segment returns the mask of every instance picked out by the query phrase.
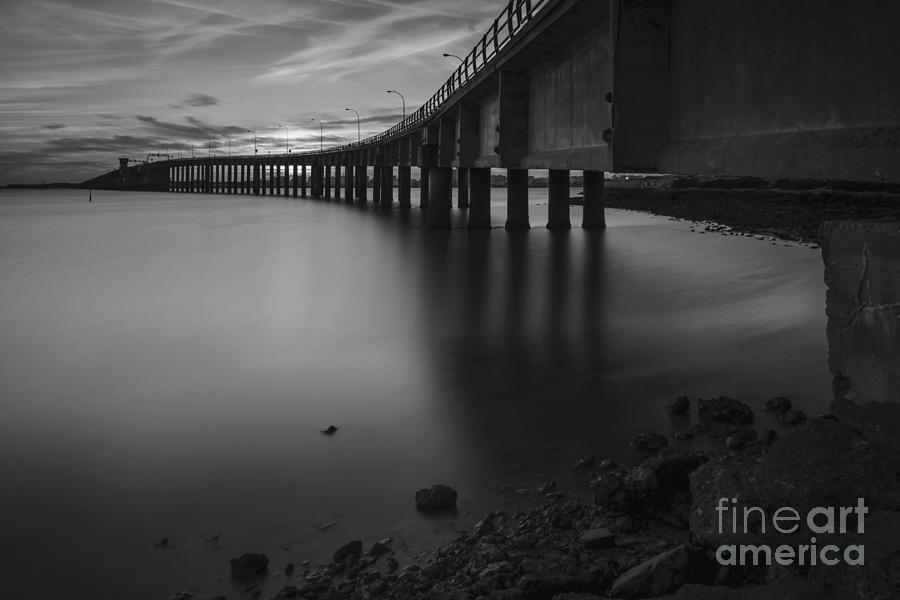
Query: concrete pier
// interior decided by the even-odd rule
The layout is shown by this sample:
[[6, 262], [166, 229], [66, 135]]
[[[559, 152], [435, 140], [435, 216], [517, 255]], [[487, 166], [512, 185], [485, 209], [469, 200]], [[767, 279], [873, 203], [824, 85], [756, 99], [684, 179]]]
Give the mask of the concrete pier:
[[348, 162], [345, 166], [345, 174], [344, 178], [345, 186], [345, 198], [348, 203], [353, 203], [354, 197], [354, 167]]
[[411, 166], [398, 166], [398, 197], [399, 205], [401, 210], [410, 210], [411, 206]]
[[375, 205], [377, 208], [380, 204], [381, 194], [381, 166], [376, 165], [373, 170], [372, 198]]
[[368, 192], [367, 187], [367, 168], [363, 165], [356, 166], [356, 176], [355, 178], [356, 182], [357, 198], [360, 204], [366, 204]]
[[470, 186], [469, 175], [469, 169], [465, 168], [457, 168], [457, 207], [461, 209], [468, 209], [470, 205], [469, 190]]
[[324, 189], [324, 198], [330, 200], [332, 196], [332, 186], [331, 165], [325, 165], [324, 170], [324, 177], [323, 181]]
[[391, 210], [393, 202], [393, 167], [388, 165], [381, 167], [381, 191], [379, 208], [387, 211]]
[[566, 230], [571, 229], [570, 212], [569, 204], [570, 198], [570, 174], [568, 170], [562, 170], [552, 169], [549, 171], [548, 208], [548, 219], [547, 228], [553, 230]]
[[491, 193], [490, 180], [491, 168], [468, 168], [470, 199], [470, 205], [468, 213], [467, 229], [491, 229], [490, 197]]
[[342, 193], [341, 174], [341, 166], [337, 162], [334, 166], [333, 185], [334, 193], [333, 193], [335, 201], [340, 201]]
[[420, 167], [420, 209], [427, 210], [429, 202], [429, 167]]
[[507, 169], [507, 220], [505, 226], [506, 230], [517, 230], [530, 229], [528, 205], [528, 170], [524, 169]]
[[298, 197], [299, 178], [298, 173], [298, 169], [299, 165], [295, 162], [292, 167], [292, 172], [293, 176], [292, 179], [292, 195], [294, 198]]
[[304, 163], [301, 167], [300, 183], [301, 189], [301, 196], [305, 198], [307, 195], [308, 186], [307, 173], [307, 167]]
[[605, 179], [603, 171], [586, 171], [583, 172], [583, 217], [582, 228], [587, 229], [602, 229], [606, 227], [605, 218], [604, 197]]
[[427, 223], [428, 229], [451, 229], [452, 192], [452, 167], [429, 167], [428, 172], [428, 190]]

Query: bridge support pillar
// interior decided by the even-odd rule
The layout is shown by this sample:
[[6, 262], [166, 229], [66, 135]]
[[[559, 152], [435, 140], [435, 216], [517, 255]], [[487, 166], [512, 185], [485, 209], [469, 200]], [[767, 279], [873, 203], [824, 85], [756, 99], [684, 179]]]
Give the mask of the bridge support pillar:
[[528, 169], [507, 169], [507, 220], [505, 226], [506, 230], [517, 230], [530, 229], [528, 210]]
[[337, 163], [334, 167], [333, 185], [334, 191], [334, 198], [337, 202], [341, 200], [341, 192], [342, 188], [341, 179], [341, 166]]
[[298, 197], [298, 188], [299, 184], [298, 171], [298, 164], [294, 163], [292, 166], [292, 195], [294, 198]]
[[367, 169], [365, 165], [358, 165], [356, 168], [356, 183], [357, 197], [361, 205], [367, 203]]
[[457, 176], [458, 180], [457, 185], [458, 190], [457, 207], [461, 209], [468, 209], [470, 205], [470, 190], [469, 169], [465, 168], [457, 168]]
[[213, 189], [212, 187], [213, 183], [213, 166], [210, 162], [205, 165], [204, 182], [204, 193], [212, 193]]
[[300, 181], [301, 191], [301, 196], [305, 198], [307, 195], [307, 170], [306, 165], [301, 165], [301, 177]]
[[393, 202], [393, 166], [387, 165], [381, 168], [381, 196], [379, 208], [383, 210], [391, 210]]
[[377, 208], [380, 205], [381, 195], [381, 184], [382, 170], [380, 165], [376, 165], [373, 170], [373, 181], [372, 192], [373, 202]]
[[584, 171], [583, 174], [583, 218], [582, 229], [601, 229], [606, 227], [605, 218], [604, 195], [605, 182], [604, 179], [604, 172], [600, 171]]
[[354, 187], [353, 166], [349, 164], [344, 166], [345, 175], [344, 173], [345, 196], [346, 201], [352, 204], [354, 199]]
[[332, 195], [332, 191], [331, 186], [332, 186], [331, 173], [331, 166], [327, 164], [324, 168], [324, 195], [325, 199], [331, 199]]
[[490, 168], [471, 168], [467, 170], [468, 172], [470, 199], [471, 203], [468, 214], [467, 229], [491, 229], [490, 203], [490, 176], [491, 172]]
[[253, 165], [253, 195], [259, 195], [261, 187], [260, 176], [261, 166], [258, 162]]
[[268, 168], [269, 183], [268, 187], [269, 191], [268, 190], [269, 195], [275, 195], [276, 191], [275, 185], [276, 187], [275, 164], [270, 164]]
[[549, 172], [548, 207], [548, 219], [547, 228], [553, 230], [564, 230], [571, 229], [570, 210], [569, 206], [570, 198], [570, 174], [568, 170], [551, 169]]
[[429, 198], [429, 167], [420, 167], [420, 209], [427, 210]]
[[429, 167], [428, 172], [428, 192], [427, 225], [428, 229], [451, 229], [452, 189], [452, 167]]
[[409, 210], [411, 207], [411, 166], [398, 166], [398, 199], [401, 210]]

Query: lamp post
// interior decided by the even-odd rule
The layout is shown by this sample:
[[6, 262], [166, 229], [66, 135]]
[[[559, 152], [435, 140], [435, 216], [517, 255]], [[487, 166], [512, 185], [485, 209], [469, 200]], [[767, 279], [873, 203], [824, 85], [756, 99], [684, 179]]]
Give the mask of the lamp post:
[[228, 136], [227, 134], [223, 136], [227, 138], [226, 139], [228, 144], [228, 155], [230, 158], [231, 154], [231, 143], [230, 136]]
[[285, 129], [286, 139], [286, 153], [289, 153], [289, 133], [287, 127], [281, 124], [276, 124], [276, 127]]
[[253, 133], [254, 139], [254, 153], [258, 155], [257, 138], [256, 131], [254, 130], [245, 130], [248, 132]]
[[403, 109], [403, 119], [405, 122], [406, 116], [406, 110], [405, 99], [402, 94], [395, 90], [387, 90], [386, 94], [387, 93], [392, 93], [396, 94], [401, 97]]
[[318, 122], [320, 125], [320, 153], [323, 149], [323, 123], [317, 119], [315, 118], [311, 118], [311, 120]]
[[466, 63], [463, 59], [456, 55], [447, 53], [443, 53], [442, 57], [450, 57], [455, 58], [461, 62], [459, 63]]
[[350, 108], [345, 108], [345, 111], [351, 111], [355, 113], [357, 117], [358, 133], [358, 143], [361, 139], [360, 130], [360, 116], [358, 112], [354, 109]]

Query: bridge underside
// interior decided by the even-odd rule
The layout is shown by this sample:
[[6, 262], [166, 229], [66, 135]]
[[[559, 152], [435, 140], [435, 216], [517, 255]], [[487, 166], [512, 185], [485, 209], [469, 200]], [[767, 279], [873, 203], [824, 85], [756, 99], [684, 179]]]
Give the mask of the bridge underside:
[[[900, 182], [900, 78], [895, 73], [900, 60], [900, 3], [863, 0], [852, 3], [841, 0], [546, 0], [541, 8], [518, 22], [509, 42], [501, 47], [493, 27], [495, 54], [487, 55], [488, 35], [469, 57], [485, 53], [480, 65], [475, 57], [463, 83], [452, 88], [422, 122], [354, 145], [319, 152], [277, 156], [176, 160], [125, 169], [96, 180], [97, 186], [212, 191], [217, 177], [266, 180], [272, 170], [311, 166], [311, 190], [325, 167], [374, 169], [379, 182], [380, 170], [400, 168], [399, 179], [409, 178], [405, 167], [416, 166], [426, 171], [433, 168], [639, 172]], [[265, 193], [265, 182], [248, 185], [228, 185], [228, 190]], [[504, 14], [522, 10], [526, 0], [512, 0]]]

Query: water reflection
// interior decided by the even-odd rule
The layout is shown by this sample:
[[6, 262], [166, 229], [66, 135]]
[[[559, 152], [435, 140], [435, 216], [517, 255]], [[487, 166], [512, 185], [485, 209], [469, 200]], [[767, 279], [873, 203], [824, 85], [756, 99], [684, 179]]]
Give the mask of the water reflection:
[[[16, 598], [49, 598], [65, 580], [74, 597], [158, 598], [187, 587], [202, 595], [241, 593], [224, 575], [229, 557], [244, 551], [266, 551], [275, 565], [323, 558], [352, 536], [370, 541], [391, 533], [411, 546], [465, 525], [465, 513], [455, 521], [424, 521], [411, 510], [412, 492], [441, 480], [459, 489], [461, 507], [474, 517], [497, 501], [499, 485], [523, 485], [564, 470], [579, 455], [591, 453], [629, 460], [628, 440], [641, 428], [670, 433], [685, 423], [671, 422], [663, 407], [675, 394], [739, 396], [757, 405], [782, 393], [813, 414], [824, 407], [829, 389], [825, 361], [822, 269], [816, 253], [744, 239], [692, 234], [684, 223], [608, 210], [608, 231], [546, 232], [546, 207], [533, 203], [531, 232], [465, 232], [462, 212], [453, 211], [457, 230], [426, 232], [417, 209], [405, 215], [321, 201], [191, 195], [95, 193], [91, 206], [61, 192], [38, 201], [0, 200], [0, 378], [5, 382], [0, 423], [0, 507], [5, 533], [0, 552], [17, 577], [5, 589]], [[153, 551], [153, 542], [164, 535], [177, 542], [172, 552]], [[318, 431], [332, 422], [341, 428], [331, 439]], [[202, 539], [221, 532], [221, 551]], [[321, 533], [311, 527], [332, 520], [340, 524]], [[264, 596], [285, 583], [273, 576]], [[103, 578], [91, 571], [96, 563], [106, 565]]]

